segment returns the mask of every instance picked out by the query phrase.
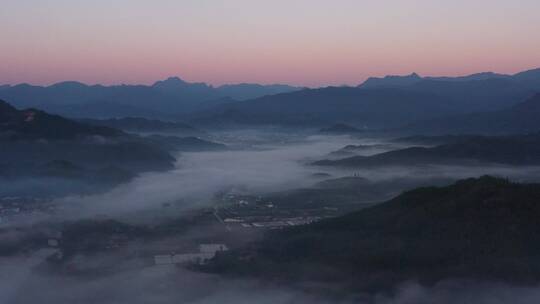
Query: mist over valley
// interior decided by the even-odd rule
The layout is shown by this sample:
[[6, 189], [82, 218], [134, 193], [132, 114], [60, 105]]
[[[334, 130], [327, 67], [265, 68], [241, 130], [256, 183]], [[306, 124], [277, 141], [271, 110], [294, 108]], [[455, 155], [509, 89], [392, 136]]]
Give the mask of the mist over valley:
[[540, 80], [539, 1], [347, 1], [247, 1], [129, 1], [2, 0], [0, 16], [0, 304], [172, 304], [251, 303], [286, 304], [463, 304], [535, 304], [540, 302]]

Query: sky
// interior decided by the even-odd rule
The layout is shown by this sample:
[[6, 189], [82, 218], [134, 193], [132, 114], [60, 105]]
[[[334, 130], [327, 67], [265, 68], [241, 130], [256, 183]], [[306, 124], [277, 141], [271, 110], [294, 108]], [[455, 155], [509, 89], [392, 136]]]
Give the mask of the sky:
[[0, 0], [0, 84], [28, 83], [46, 85], [65, 80], [75, 80], [91, 84], [147, 84], [173, 75], [188, 81], [215, 84], [253, 82], [266, 84], [277, 83], [311, 86], [358, 84], [370, 76], [399, 75], [413, 72], [431, 76], [452, 76], [484, 71], [510, 73], [540, 67], [540, 17], [540, 0], [383, 0], [144, 0]]

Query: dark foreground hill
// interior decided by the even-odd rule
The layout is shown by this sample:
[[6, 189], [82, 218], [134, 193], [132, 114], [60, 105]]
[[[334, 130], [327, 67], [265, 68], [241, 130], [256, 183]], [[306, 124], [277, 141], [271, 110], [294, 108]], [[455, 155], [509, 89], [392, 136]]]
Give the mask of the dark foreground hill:
[[271, 233], [251, 246], [218, 257], [211, 269], [219, 272], [248, 274], [268, 278], [338, 282], [343, 279], [353, 287], [372, 288], [387, 287], [406, 280], [418, 280], [422, 282], [432, 282], [452, 278], [492, 279], [513, 282], [534, 282], [540, 280], [540, 236], [538, 232], [540, 228], [540, 184], [517, 184], [502, 179], [487, 177], [463, 180], [446, 187], [426, 187], [406, 192], [391, 200], [376, 206], [343, 216], [300, 227]]
[[449, 143], [440, 145], [433, 147], [414, 147], [396, 150], [391, 151], [370, 156], [356, 156], [335, 160], [323, 160], [315, 162], [314, 165], [329, 166], [351, 167], [374, 166], [386, 166], [390, 165], [397, 166], [434, 164], [494, 164], [492, 163], [515, 165], [540, 165], [540, 134], [530, 134], [532, 135], [510, 136], [467, 136], [451, 138]]

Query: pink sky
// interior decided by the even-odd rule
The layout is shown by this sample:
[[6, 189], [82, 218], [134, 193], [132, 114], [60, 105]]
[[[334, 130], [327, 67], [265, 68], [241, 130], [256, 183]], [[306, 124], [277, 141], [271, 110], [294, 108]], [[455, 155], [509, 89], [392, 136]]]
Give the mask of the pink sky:
[[0, 83], [17, 83], [48, 84], [65, 80], [76, 80], [91, 84], [148, 83], [174, 75], [189, 81], [216, 84], [245, 82], [284, 83], [309, 86], [358, 84], [367, 77], [416, 72], [422, 75], [461, 75], [484, 71], [510, 73], [540, 67], [540, 39], [536, 38], [540, 30], [540, 0], [509, 1], [498, 0], [456, 1], [414, 0], [375, 1], [361, 0], [284, 0], [270, 1], [234, 0], [191, 0], [177, 1], [111, 0], [81, 1], [59, 0], [4, 0], [0, 12]]

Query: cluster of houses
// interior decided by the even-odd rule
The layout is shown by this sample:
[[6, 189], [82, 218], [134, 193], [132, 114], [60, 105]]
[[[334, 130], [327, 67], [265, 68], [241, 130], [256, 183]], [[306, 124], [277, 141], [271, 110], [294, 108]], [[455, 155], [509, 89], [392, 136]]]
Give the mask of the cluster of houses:
[[[322, 218], [315, 216], [309, 216], [307, 217], [300, 217], [286, 218], [276, 219], [268, 221], [263, 221], [245, 222], [239, 219], [236, 219], [240, 224], [243, 228], [260, 228], [277, 229], [290, 226], [295, 226], [309, 224], [320, 220]], [[227, 221], [228, 219], [224, 220]]]
[[329, 208], [325, 207], [319, 210], [314, 209], [307, 211], [304, 209], [297, 210], [289, 208], [280, 209], [278, 205], [271, 201], [265, 201], [262, 197], [258, 196], [228, 194], [223, 197], [224, 205], [214, 208], [214, 213], [218, 220], [223, 223], [228, 230], [234, 229], [235, 227], [244, 228], [275, 229], [308, 224], [321, 220], [325, 216], [321, 214], [337, 212], [337, 208]]

